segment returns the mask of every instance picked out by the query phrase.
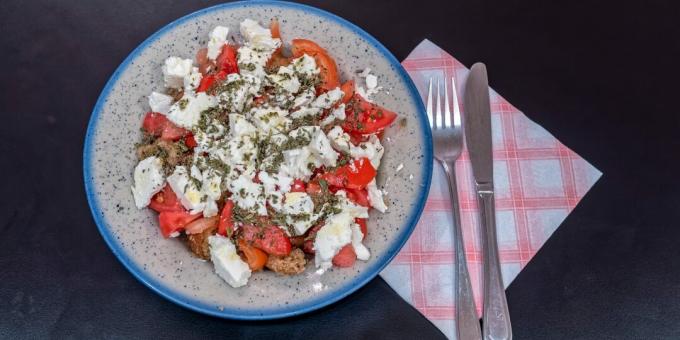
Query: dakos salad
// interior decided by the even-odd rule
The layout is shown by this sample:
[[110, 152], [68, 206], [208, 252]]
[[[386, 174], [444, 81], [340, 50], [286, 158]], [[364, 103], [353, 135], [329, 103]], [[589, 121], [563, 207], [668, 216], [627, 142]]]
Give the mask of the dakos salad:
[[288, 46], [283, 46], [277, 21], [273, 20], [267, 29], [251, 19], [240, 22], [239, 32], [231, 35], [229, 27], [217, 26], [210, 32], [207, 47], [198, 50], [194, 59], [171, 56], [161, 65], [165, 90], [151, 93], [148, 98], [150, 109], [142, 120], [143, 137], [135, 149], [139, 162], [134, 170], [133, 198], [138, 209], [149, 208], [157, 212], [161, 234], [166, 238], [184, 239], [194, 255], [213, 263], [216, 273], [233, 287], [245, 286], [253, 272], [267, 269], [285, 275], [301, 274], [312, 260], [317, 270], [324, 271], [332, 267], [352, 267], [356, 260], [369, 261], [371, 254], [362, 241], [370, 234], [366, 224], [369, 208], [384, 212], [388, 209], [375, 180], [384, 151], [381, 141], [382, 132], [396, 119], [396, 114], [372, 102], [370, 97], [380, 90], [376, 77], [368, 69], [343, 82], [331, 53], [311, 40], [293, 39]]

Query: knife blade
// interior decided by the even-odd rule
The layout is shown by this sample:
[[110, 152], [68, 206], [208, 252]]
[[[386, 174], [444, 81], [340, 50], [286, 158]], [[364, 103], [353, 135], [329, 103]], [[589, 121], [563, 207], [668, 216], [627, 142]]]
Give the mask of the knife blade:
[[475, 63], [472, 67], [466, 83], [466, 90], [464, 99], [465, 111], [465, 136], [473, 171], [474, 178], [477, 184], [493, 184], [493, 161], [492, 154], [491, 119], [488, 82], [486, 68], [484, 64], [480, 63]]

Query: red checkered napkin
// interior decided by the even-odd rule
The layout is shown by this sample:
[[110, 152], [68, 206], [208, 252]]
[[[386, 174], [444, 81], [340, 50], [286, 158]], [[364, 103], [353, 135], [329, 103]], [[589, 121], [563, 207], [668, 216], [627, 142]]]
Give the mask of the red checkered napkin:
[[[491, 89], [491, 100], [497, 228], [503, 279], [506, 288], [599, 178], [601, 173], [496, 93]], [[440, 166], [435, 164], [430, 193], [421, 219], [409, 240], [395, 259], [381, 274], [391, 287], [439, 328], [450, 338], [454, 338], [454, 303], [452, 219], [446, 178]], [[477, 205], [470, 162], [465, 149], [456, 165], [462, 221], [468, 264], [477, 308], [481, 315], [482, 268]], [[430, 41], [425, 40], [416, 47], [402, 64], [408, 72], [425, 100], [429, 79], [449, 79], [454, 75], [459, 92], [470, 70]]]

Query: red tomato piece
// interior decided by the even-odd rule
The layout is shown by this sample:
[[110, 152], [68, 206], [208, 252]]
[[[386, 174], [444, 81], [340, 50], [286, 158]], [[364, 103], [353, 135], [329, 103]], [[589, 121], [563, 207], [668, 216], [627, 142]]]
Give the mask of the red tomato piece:
[[346, 245], [333, 257], [332, 262], [334, 266], [341, 267], [352, 267], [356, 260], [356, 254], [351, 244]]
[[305, 240], [302, 248], [304, 252], [309, 254], [313, 254], [315, 253], [314, 246], [314, 239], [319, 229], [324, 225], [323, 222], [321, 222], [310, 229], [307, 233], [308, 233], [307, 240]]
[[342, 187], [352, 189], [362, 189], [375, 177], [377, 172], [368, 159], [364, 157], [365, 158], [355, 159], [348, 164], [338, 168], [331, 172], [327, 172], [320, 177], [327, 181], [330, 186]]
[[200, 218], [190, 223], [185, 226], [185, 230], [186, 234], [195, 234], [200, 233], [217, 225], [219, 217], [217, 216], [206, 218]]
[[177, 126], [169, 120], [162, 114], [154, 112], [147, 112], [143, 121], [142, 128], [148, 133], [155, 136], [160, 136], [161, 139], [174, 141], [178, 140], [190, 131]]
[[362, 218], [355, 218], [355, 223], [357, 223], [359, 225], [360, 229], [362, 232], [363, 236], [362, 240], [366, 238], [367, 234], [367, 223], [366, 219]]
[[347, 188], [346, 190], [347, 198], [351, 201], [355, 203], [364, 207], [371, 207], [368, 197], [368, 194], [366, 189], [351, 189]]
[[197, 145], [197, 143], [192, 133], [189, 133], [185, 138], [185, 142], [186, 146], [192, 149], [196, 147]]
[[226, 75], [239, 72], [237, 61], [237, 52], [233, 45], [225, 44], [222, 49], [221, 53], [216, 59], [216, 65], [219, 71], [225, 72], [224, 77], [219, 80], [226, 78]]
[[307, 184], [306, 191], [308, 194], [313, 195], [318, 194], [322, 192], [322, 189], [318, 181], [314, 180]]
[[344, 94], [341, 100], [340, 99], [340, 103], [348, 103], [354, 95], [355, 91], [355, 83], [353, 80], [349, 80], [342, 84], [341, 89], [342, 90]]
[[317, 65], [320, 69], [320, 76], [321, 80], [320, 89], [325, 92], [333, 89], [339, 86], [339, 80], [337, 66], [334, 60], [330, 56], [327, 51], [311, 40], [303, 39], [293, 39], [291, 43], [291, 49], [292, 53], [295, 58], [302, 56], [303, 54], [307, 54], [315, 59]]
[[186, 225], [195, 220], [199, 218], [202, 215], [199, 213], [193, 215], [186, 211], [164, 211], [159, 214], [159, 222], [162, 235], [166, 238], [170, 237], [173, 233], [182, 231]]
[[254, 246], [262, 250], [270, 255], [285, 256], [291, 252], [292, 248], [291, 242], [282, 229], [276, 226], [266, 226], [262, 227], [251, 225], [244, 225], [241, 227], [243, 239], [249, 242]]
[[219, 219], [218, 225], [218, 229], [217, 233], [224, 236], [231, 236], [233, 229], [233, 225], [232, 212], [234, 205], [234, 201], [227, 199], [224, 206]]
[[266, 253], [259, 249], [249, 244], [245, 241], [243, 239], [239, 239], [238, 246], [241, 251], [246, 256], [246, 261], [248, 265], [252, 271], [258, 271], [263, 269], [267, 261], [268, 257]]
[[185, 210], [181, 203], [177, 198], [174, 192], [169, 185], [166, 184], [164, 188], [160, 192], [153, 196], [150, 202], [149, 207], [154, 210], [158, 212], [171, 211], [183, 211]]
[[198, 92], [202, 92], [206, 91], [212, 87], [215, 82], [220, 81], [226, 78], [227, 74], [226, 71], [221, 70], [216, 73], [210, 74], [203, 77], [196, 91]]
[[362, 134], [367, 134], [376, 133], [382, 130], [391, 124], [396, 119], [397, 114], [378, 105], [367, 101], [358, 94], [356, 94], [348, 104], [346, 110], [346, 118], [342, 128], [346, 131], [355, 132]]
[[207, 56], [207, 48], [203, 48], [199, 49], [196, 55], [196, 61], [199, 67], [199, 70], [201, 74], [205, 76], [209, 71], [212, 68], [213, 64], [209, 59]]
[[290, 191], [293, 192], [304, 192], [306, 191], [306, 187], [305, 182], [300, 179], [294, 179], [293, 183], [292, 183]]

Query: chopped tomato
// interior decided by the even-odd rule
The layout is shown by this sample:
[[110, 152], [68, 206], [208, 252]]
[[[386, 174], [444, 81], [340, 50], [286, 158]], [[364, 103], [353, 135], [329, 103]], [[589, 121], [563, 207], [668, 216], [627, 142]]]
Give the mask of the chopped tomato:
[[169, 120], [163, 114], [154, 112], [147, 112], [143, 121], [142, 128], [148, 133], [155, 136], [160, 136], [161, 139], [174, 141], [178, 140], [190, 131], [177, 126]]
[[152, 197], [149, 206], [152, 209], [158, 212], [171, 211], [183, 211], [185, 210], [181, 203], [177, 198], [174, 192], [169, 185], [166, 184], [162, 190]]
[[277, 19], [275, 18], [273, 18], [270, 23], [270, 29], [272, 38], [276, 38], [281, 39], [280, 29], [280, 25]]
[[253, 106], [257, 107], [261, 106], [267, 102], [268, 101], [268, 97], [267, 94], [262, 94], [264, 95], [258, 96], [253, 98]]
[[199, 213], [193, 215], [186, 211], [164, 211], [159, 214], [159, 222], [162, 235], [166, 238], [170, 237], [174, 233], [179, 232], [184, 229], [185, 226], [191, 222], [199, 218], [202, 215]]
[[198, 92], [202, 92], [206, 91], [212, 87], [215, 83], [215, 82], [220, 81], [226, 78], [227, 74], [226, 71], [219, 70], [218, 72], [206, 75], [202, 78], [200, 83], [196, 91]]
[[362, 232], [363, 236], [362, 241], [367, 235], [367, 223], [366, 219], [362, 218], [355, 218], [355, 223], [357, 223], [359, 225], [360, 229]]
[[365, 158], [355, 159], [348, 164], [338, 168], [331, 172], [327, 172], [320, 177], [327, 181], [329, 185], [353, 189], [363, 189], [376, 175], [376, 171], [373, 167], [368, 159], [369, 158]]
[[342, 128], [346, 131], [355, 132], [362, 134], [376, 133], [381, 131], [392, 123], [396, 119], [397, 114], [378, 105], [367, 101], [358, 94], [356, 94], [348, 104], [346, 108], [346, 118]]
[[368, 194], [366, 189], [348, 189], [350, 188], [346, 189], [347, 198], [351, 201], [355, 203], [364, 207], [370, 207], [370, 203], [368, 198]]
[[189, 133], [185, 138], [185, 142], [186, 146], [192, 149], [196, 147], [198, 145], [192, 133]]
[[219, 217], [217, 216], [206, 218], [201, 218], [194, 221], [186, 225], [185, 228], [186, 234], [195, 234], [200, 233], [208, 229], [213, 228], [217, 225]]
[[356, 260], [356, 254], [351, 244], [347, 244], [333, 257], [332, 262], [334, 266], [341, 267], [352, 267]]
[[334, 60], [330, 56], [327, 51], [311, 40], [303, 39], [293, 39], [291, 48], [293, 56], [296, 58], [306, 54], [314, 58], [318, 67], [320, 68], [320, 76], [321, 80], [320, 89], [325, 92], [334, 89], [339, 86], [339, 80], [337, 66]]
[[243, 239], [239, 239], [238, 244], [239, 249], [242, 251], [246, 258], [246, 261], [249, 267], [253, 271], [257, 271], [262, 270], [268, 259], [268, 255], [263, 251], [249, 244], [245, 241]]
[[306, 192], [311, 195], [315, 195], [321, 193], [322, 191], [322, 189], [318, 181], [317, 180], [313, 180], [308, 183], [306, 188]]
[[233, 229], [233, 225], [232, 212], [234, 205], [234, 201], [227, 199], [220, 215], [218, 225], [218, 229], [217, 233], [224, 236], [231, 236]]
[[342, 84], [341, 89], [342, 90], [344, 94], [341, 100], [340, 99], [340, 103], [348, 103], [354, 95], [355, 91], [355, 83], [353, 80], [349, 80]]
[[224, 78], [226, 75], [239, 72], [237, 61], [237, 52], [233, 45], [225, 44], [222, 49], [221, 53], [216, 59], [216, 66], [220, 72], [225, 72]]
[[292, 184], [291, 187], [290, 191], [293, 192], [304, 192], [306, 191], [306, 187], [305, 182], [300, 179], [295, 179]]
[[199, 49], [196, 55], [196, 61], [199, 66], [199, 70], [202, 75], [206, 75], [213, 65], [212, 63], [207, 56], [207, 48], [203, 48]]
[[265, 226], [261, 227], [252, 225], [244, 225], [241, 227], [243, 238], [247, 241], [252, 243], [252, 245], [264, 251], [270, 255], [285, 256], [291, 252], [292, 246], [290, 241], [283, 230], [276, 226]]

